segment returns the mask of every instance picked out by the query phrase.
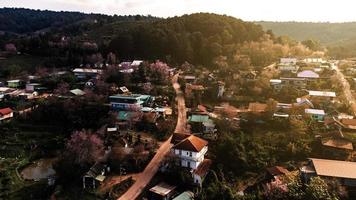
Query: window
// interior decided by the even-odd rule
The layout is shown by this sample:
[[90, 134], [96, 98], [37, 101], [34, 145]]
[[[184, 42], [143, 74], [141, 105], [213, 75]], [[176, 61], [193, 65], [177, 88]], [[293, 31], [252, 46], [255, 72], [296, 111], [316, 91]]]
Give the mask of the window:
[[192, 157], [192, 152], [189, 152], [190, 155], [188, 156]]
[[180, 149], [179, 151], [179, 155], [183, 154], [182, 153]]
[[186, 155], [189, 155], [189, 152], [186, 152]]

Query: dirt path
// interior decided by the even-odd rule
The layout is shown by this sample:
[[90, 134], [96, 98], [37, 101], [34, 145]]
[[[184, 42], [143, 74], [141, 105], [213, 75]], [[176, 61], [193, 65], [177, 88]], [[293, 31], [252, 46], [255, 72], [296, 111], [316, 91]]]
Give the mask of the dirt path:
[[[171, 137], [163, 143], [157, 151], [157, 152], [153, 158], [147, 166], [143, 172], [137, 175], [135, 183], [130, 187], [128, 191], [121, 196], [118, 200], [135, 200], [140, 195], [147, 185], [151, 180], [158, 170], [161, 162], [164, 158], [169, 152], [172, 146], [171, 142], [170, 144]], [[175, 132], [179, 133], [183, 133], [187, 132], [186, 126], [187, 120], [186, 110], [185, 103], [184, 95], [180, 88], [178, 81], [179, 73], [172, 78], [172, 84], [174, 88], [177, 95], [176, 100], [178, 104], [178, 118], [176, 127]]]
[[176, 99], [178, 106], [178, 115], [177, 124], [175, 129], [175, 133], [187, 133], [188, 131], [186, 127], [187, 127], [187, 113], [185, 103], [184, 94], [181, 90], [179, 83], [178, 84], [179, 73], [172, 78], [172, 84], [176, 93]]
[[118, 184], [119, 184], [127, 179], [131, 177], [133, 180], [137, 180], [137, 176], [140, 174], [128, 174], [130, 175], [116, 176], [110, 176], [106, 178], [104, 183], [100, 186], [99, 191], [99, 192], [104, 193], [108, 192], [112, 187]]

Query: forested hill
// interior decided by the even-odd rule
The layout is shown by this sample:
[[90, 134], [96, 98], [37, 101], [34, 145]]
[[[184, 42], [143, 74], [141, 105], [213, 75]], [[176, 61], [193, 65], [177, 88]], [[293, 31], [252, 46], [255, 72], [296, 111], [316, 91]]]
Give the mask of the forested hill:
[[[147, 16], [113, 16], [65, 12], [42, 11], [23, 9], [6, 9], [0, 9], [0, 14], [4, 18], [12, 19], [5, 24], [0, 24], [0, 30], [5, 30], [20, 33], [26, 33], [46, 29], [46, 35], [26, 38], [10, 39], [17, 47], [22, 47], [26, 44], [23, 49], [17, 49], [25, 53], [50, 56], [50, 52], [59, 51], [59, 49], [53, 49], [49, 44], [53, 42], [57, 44], [62, 36], [70, 38], [66, 44], [60, 44], [64, 51], [70, 51], [77, 53], [81, 51], [83, 41], [96, 43], [98, 49], [104, 56], [109, 52], [113, 52], [121, 58], [128, 59], [161, 59], [178, 63], [186, 61], [196, 64], [211, 64], [214, 58], [221, 56], [232, 58], [240, 46], [246, 42], [259, 41], [265, 33], [260, 25], [227, 16], [207, 13], [199, 13], [164, 19]], [[0, 39], [0, 46], [4, 45], [10, 40]], [[92, 23], [83, 23], [90, 21]]]
[[26, 33], [30, 33], [44, 29], [57, 28], [61, 28], [73, 24], [80, 22], [105, 23], [110, 23], [114, 21], [134, 21], [138, 18], [151, 18], [153, 17], [135, 16], [111, 16], [99, 14], [88, 14], [77, 12], [60, 12], [44, 10], [38, 10], [19, 8], [0, 8], [0, 31], [15, 33], [20, 34]]
[[277, 35], [286, 35], [298, 40], [301, 41], [309, 39], [319, 40], [323, 45], [332, 46], [340, 44], [350, 40], [354, 40], [356, 37], [355, 32], [356, 34], [356, 22], [340, 23], [322, 23], [300, 22], [255, 22], [262, 25], [265, 30], [271, 30]]
[[167, 55], [176, 61], [181, 62], [187, 60], [194, 63], [209, 64], [213, 58], [219, 55], [231, 56], [235, 53], [238, 46], [245, 42], [252, 41], [256, 41], [262, 37], [264, 33], [262, 27], [253, 23], [245, 22], [235, 18], [221, 15], [201, 13], [186, 15], [179, 17], [175, 17], [147, 23], [140, 23], [130, 28], [120, 29], [116, 29], [115, 36], [109, 45], [109, 49], [118, 53], [126, 57], [132, 55], [139, 57], [149, 58], [153, 59], [158, 58], [165, 58]]

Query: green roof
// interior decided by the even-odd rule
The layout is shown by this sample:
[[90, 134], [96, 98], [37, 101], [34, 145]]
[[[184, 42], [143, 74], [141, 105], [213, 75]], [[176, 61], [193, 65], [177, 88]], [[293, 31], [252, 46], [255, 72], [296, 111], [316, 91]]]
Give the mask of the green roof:
[[186, 191], [182, 193], [173, 199], [174, 200], [194, 200], [194, 193], [190, 191]]
[[209, 116], [205, 115], [193, 115], [189, 117], [188, 120], [190, 122], [202, 122], [200, 123], [207, 122], [209, 120]]
[[133, 112], [125, 111], [119, 111], [118, 116], [118, 120], [121, 120], [126, 121], [130, 119], [133, 115]]

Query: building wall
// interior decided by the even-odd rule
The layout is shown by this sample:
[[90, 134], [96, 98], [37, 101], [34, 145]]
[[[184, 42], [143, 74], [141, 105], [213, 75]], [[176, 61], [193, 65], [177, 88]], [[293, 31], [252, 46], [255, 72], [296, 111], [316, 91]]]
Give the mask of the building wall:
[[177, 149], [173, 149], [174, 154], [178, 157], [180, 161], [180, 165], [184, 167], [188, 167], [192, 169], [196, 169], [199, 165], [204, 159], [204, 157], [208, 149], [208, 147], [206, 146], [199, 152], [194, 152], [182, 150]]

